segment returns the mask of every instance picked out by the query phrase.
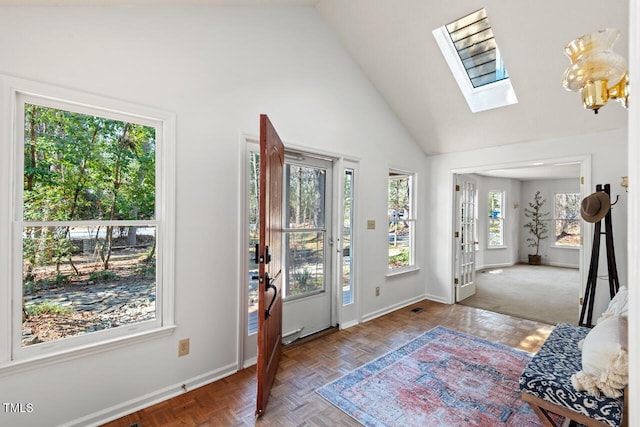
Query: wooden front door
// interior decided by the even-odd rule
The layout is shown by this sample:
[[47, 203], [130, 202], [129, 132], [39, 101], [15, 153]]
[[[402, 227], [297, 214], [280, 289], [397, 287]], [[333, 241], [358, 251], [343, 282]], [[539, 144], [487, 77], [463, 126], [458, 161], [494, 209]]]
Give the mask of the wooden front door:
[[282, 284], [283, 280], [282, 265], [283, 180], [284, 146], [266, 115], [260, 115], [260, 238], [258, 252], [259, 274], [257, 377], [257, 401], [256, 414], [261, 415], [265, 409], [281, 356], [282, 338]]

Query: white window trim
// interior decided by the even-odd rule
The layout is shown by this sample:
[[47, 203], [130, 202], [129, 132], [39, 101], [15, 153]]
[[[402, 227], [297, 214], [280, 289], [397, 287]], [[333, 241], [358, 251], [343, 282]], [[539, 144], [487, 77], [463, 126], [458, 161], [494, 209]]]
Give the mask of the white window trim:
[[[418, 218], [417, 203], [416, 195], [418, 190], [418, 174], [415, 172], [392, 167], [389, 167], [387, 174], [387, 211], [388, 209], [388, 200], [389, 196], [388, 191], [389, 174], [394, 173], [411, 176], [411, 183], [410, 206], [411, 215], [410, 220], [413, 224], [413, 234], [409, 265], [395, 268], [389, 268], [387, 265], [387, 270], [386, 277], [390, 277], [412, 272], [416, 271], [420, 269], [417, 263], [417, 239], [419, 226], [417, 218]], [[387, 254], [387, 261], [388, 259], [388, 241], [386, 246]], [[388, 240], [388, 229], [386, 234]]]
[[[5, 284], [14, 283], [13, 287], [6, 285], [0, 286], [0, 308], [4, 314], [0, 318], [0, 374], [17, 370], [96, 353], [131, 343], [169, 334], [174, 330], [175, 186], [176, 117], [173, 113], [114, 99], [8, 76], [0, 75], [0, 123], [2, 130], [0, 138], [6, 142], [0, 145], [0, 157], [5, 159], [2, 169], [6, 171], [0, 192], [0, 197], [9, 201], [0, 212], [0, 228], [13, 237], [10, 242], [0, 243], [0, 254], [7, 254], [0, 261], [0, 270], [6, 271]], [[97, 115], [118, 120], [134, 120], [139, 124], [155, 126], [158, 130], [156, 140], [156, 214], [155, 223], [158, 227], [159, 247], [157, 265], [158, 276], [157, 315], [154, 320], [28, 347], [21, 347], [21, 298], [14, 298], [18, 301], [12, 305], [13, 295], [22, 295], [22, 276], [21, 256], [16, 254], [17, 248], [21, 247], [22, 207], [18, 199], [21, 195], [23, 161], [20, 140], [23, 130], [17, 123], [22, 113], [18, 110], [24, 101], [35, 101], [39, 104]]]

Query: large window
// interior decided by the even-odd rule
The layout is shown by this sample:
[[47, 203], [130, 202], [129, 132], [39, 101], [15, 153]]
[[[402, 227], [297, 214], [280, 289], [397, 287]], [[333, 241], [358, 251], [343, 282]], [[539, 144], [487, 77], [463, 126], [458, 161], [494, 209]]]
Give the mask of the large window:
[[14, 358], [21, 358], [156, 329], [173, 323], [170, 299], [172, 252], [168, 244], [172, 237], [172, 167], [168, 163], [161, 167], [160, 154], [168, 140], [166, 130], [170, 116], [155, 118], [93, 107], [44, 97], [16, 93], [16, 131], [17, 157], [14, 217], [14, 314]]
[[574, 247], [580, 246], [581, 231], [580, 212], [581, 197], [580, 193], [556, 193], [554, 207], [555, 231], [555, 245], [561, 246]]
[[488, 196], [488, 247], [500, 247], [504, 246], [504, 207], [505, 195], [504, 191], [489, 191]]
[[390, 171], [388, 181], [388, 269], [397, 271], [404, 269], [409, 269], [415, 266], [415, 231], [416, 225], [414, 196], [415, 174], [398, 171]]

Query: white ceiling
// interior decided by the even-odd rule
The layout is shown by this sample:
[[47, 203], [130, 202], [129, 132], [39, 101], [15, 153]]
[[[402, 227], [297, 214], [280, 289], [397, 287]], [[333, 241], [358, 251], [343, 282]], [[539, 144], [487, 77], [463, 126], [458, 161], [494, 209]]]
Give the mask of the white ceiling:
[[[602, 108], [597, 116], [582, 108], [579, 94], [564, 91], [560, 83], [561, 76], [569, 61], [563, 54], [564, 46], [578, 36], [608, 27], [621, 29], [621, 37], [613, 49], [628, 58], [628, 0], [542, 0], [535, 2], [520, 0], [451, 1], [433, 0], [0, 0], [0, 5], [132, 5], [171, 4], [250, 5], [296, 5], [316, 8], [400, 120], [427, 154], [448, 153], [536, 140], [579, 135], [626, 127], [628, 113], [615, 102]], [[485, 6], [518, 99], [519, 104], [477, 113], [471, 113], [432, 35], [432, 30]]]
[[[537, 2], [493, 0], [442, 1], [438, 0], [321, 0], [317, 7], [372, 82], [427, 154], [445, 153], [543, 139], [576, 135], [626, 127], [627, 112], [616, 103], [603, 107], [597, 116], [582, 108], [579, 94], [565, 91], [560, 82], [562, 74], [569, 63], [562, 50], [575, 37], [608, 27], [621, 29], [621, 37], [613, 49], [628, 58], [628, 0], [542, 0]], [[519, 102], [515, 105], [478, 113], [471, 113], [431, 34], [432, 30], [485, 6]]]

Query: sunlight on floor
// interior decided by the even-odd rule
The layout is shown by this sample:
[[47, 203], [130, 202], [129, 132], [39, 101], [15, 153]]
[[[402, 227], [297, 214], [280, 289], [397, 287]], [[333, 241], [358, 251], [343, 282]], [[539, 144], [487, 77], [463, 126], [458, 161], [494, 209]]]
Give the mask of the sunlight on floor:
[[501, 269], [494, 269], [496, 270], [492, 270], [488, 271], [488, 273], [493, 274], [502, 274], [503, 272], [503, 270]]
[[519, 343], [519, 347], [533, 353], [537, 352], [540, 347], [546, 340], [551, 332], [551, 329], [539, 328], [533, 334], [529, 335], [525, 338]]

